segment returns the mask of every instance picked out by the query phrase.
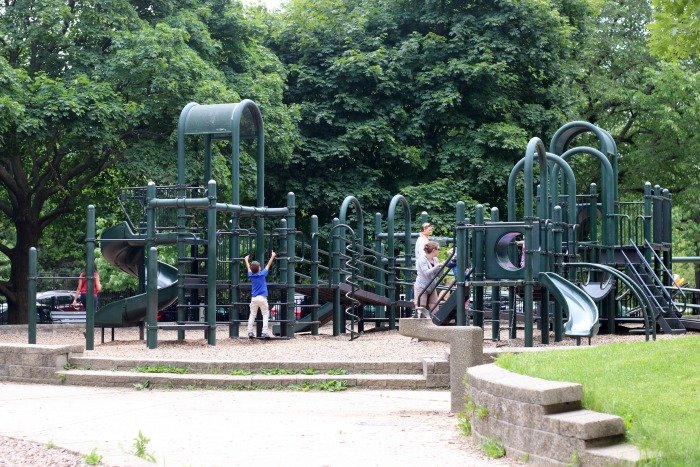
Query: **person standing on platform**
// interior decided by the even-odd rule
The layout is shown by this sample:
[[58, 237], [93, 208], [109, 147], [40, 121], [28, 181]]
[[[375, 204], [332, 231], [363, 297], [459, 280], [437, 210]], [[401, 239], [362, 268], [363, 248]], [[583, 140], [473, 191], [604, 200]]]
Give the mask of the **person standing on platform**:
[[425, 254], [424, 249], [425, 245], [430, 241], [430, 236], [433, 232], [433, 225], [427, 222], [422, 224], [420, 232], [415, 244], [415, 260], [417, 264], [419, 258]]
[[270, 310], [269, 312], [267, 281], [266, 279], [270, 268], [277, 254], [272, 250], [271, 256], [264, 269], [260, 269], [261, 264], [257, 261], [249, 262], [249, 255], [246, 255], [244, 259], [245, 263], [251, 283], [251, 292], [250, 313], [247, 325], [248, 338], [255, 338], [253, 325], [259, 308], [263, 318], [263, 327], [261, 337], [265, 339], [269, 339], [270, 335], [268, 331]]

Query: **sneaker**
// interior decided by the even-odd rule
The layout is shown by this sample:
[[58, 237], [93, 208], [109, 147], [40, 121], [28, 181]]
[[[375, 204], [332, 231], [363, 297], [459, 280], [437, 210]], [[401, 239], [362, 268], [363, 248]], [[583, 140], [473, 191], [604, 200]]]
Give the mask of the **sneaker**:
[[255, 338], [255, 336], [253, 332], [249, 332], [248, 334], [248, 338], [251, 339]]
[[266, 339], [270, 339], [270, 335], [269, 335], [266, 333], [262, 333], [261, 336], [261, 338]]

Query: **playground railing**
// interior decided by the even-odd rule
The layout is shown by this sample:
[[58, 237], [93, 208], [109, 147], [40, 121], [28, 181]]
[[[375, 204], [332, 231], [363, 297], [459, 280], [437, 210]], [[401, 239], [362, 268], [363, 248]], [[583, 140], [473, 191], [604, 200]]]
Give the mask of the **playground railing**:
[[618, 219], [617, 226], [617, 239], [620, 244], [630, 246], [629, 241], [642, 245], [645, 239], [644, 223], [650, 218], [644, 214], [644, 203], [640, 202], [617, 202], [618, 212], [613, 216]]
[[684, 299], [682, 302], [674, 301], [675, 306], [685, 315], [700, 315], [700, 289], [683, 286], [673, 284], [666, 287], [670, 294], [675, 298], [678, 292], [682, 291], [684, 295]]
[[[663, 284], [663, 279], [656, 285], [665, 292], [664, 295], [668, 302], [671, 308], [676, 308], [676, 312], [683, 314], [676, 306], [675, 303], [678, 302], [677, 298], [680, 294], [681, 300], [683, 310], [688, 299], [683, 288], [678, 286], [670, 287]], [[652, 247], [651, 243], [645, 239], [645, 246], [652, 253], [655, 263], [659, 265], [668, 282], [674, 285], [674, 277], [672, 272], [667, 268], [662, 259]], [[636, 245], [634, 246], [640, 256], [642, 253]]]
[[[126, 220], [132, 230], [144, 236], [146, 232], [147, 187], [127, 187], [121, 191], [117, 199], [125, 215]], [[161, 230], [177, 230], [177, 210], [167, 209], [157, 210], [156, 223]], [[156, 189], [156, 198], [169, 199], [177, 198], [180, 190], [179, 186], [158, 186]], [[196, 214], [188, 214], [187, 218], [188, 230], [200, 228], [204, 221], [203, 213]], [[205, 187], [184, 187], [186, 197], [191, 198], [204, 196]]]

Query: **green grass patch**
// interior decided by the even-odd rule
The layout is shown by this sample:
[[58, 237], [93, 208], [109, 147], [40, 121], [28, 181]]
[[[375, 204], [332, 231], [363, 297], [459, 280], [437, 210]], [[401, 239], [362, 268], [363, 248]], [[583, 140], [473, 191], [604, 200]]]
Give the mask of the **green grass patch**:
[[590, 410], [618, 415], [625, 421], [629, 441], [654, 457], [647, 465], [672, 466], [700, 465], [700, 384], [700, 336], [686, 336], [675, 339], [647, 342], [612, 344], [599, 347], [555, 352], [508, 354], [499, 357], [496, 364], [510, 371], [550, 380], [581, 383], [584, 390], [583, 406]]
[[[309, 368], [297, 369], [275, 368], [262, 368], [258, 370], [240, 369], [233, 369], [225, 372], [226, 374], [234, 376], [248, 376], [257, 374], [282, 376], [285, 375], [316, 375], [321, 374], [321, 371], [308, 367]], [[161, 373], [184, 374], [189, 374], [196, 373], [185, 368], [175, 367], [164, 365], [151, 365], [132, 368], [131, 371], [142, 373]], [[326, 373], [330, 375], [348, 375], [348, 370], [340, 368], [328, 369]], [[218, 369], [212, 369], [204, 373], [207, 374], [223, 374], [223, 371]]]
[[98, 465], [101, 463], [102, 459], [102, 455], [98, 454], [96, 448], [94, 448], [90, 453], [83, 456], [83, 458], [84, 462], [88, 465]]
[[485, 455], [492, 458], [500, 458], [505, 456], [505, 449], [502, 443], [497, 439], [491, 438], [487, 438], [481, 443], [481, 447]]
[[458, 427], [464, 436], [471, 436], [472, 432], [471, 420], [468, 413], [464, 412], [459, 412], [457, 415], [458, 423]]
[[151, 365], [149, 366], [137, 367], [133, 369], [134, 372], [145, 373], [163, 373], [184, 374], [189, 372], [186, 368], [175, 367], [164, 365]]

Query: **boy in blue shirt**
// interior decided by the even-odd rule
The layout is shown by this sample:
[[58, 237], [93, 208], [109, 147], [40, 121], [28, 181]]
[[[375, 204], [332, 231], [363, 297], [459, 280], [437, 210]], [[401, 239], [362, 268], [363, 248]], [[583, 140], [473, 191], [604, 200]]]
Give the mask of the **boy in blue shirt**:
[[268, 332], [269, 316], [269, 307], [267, 299], [268, 294], [266, 278], [270, 268], [277, 254], [272, 250], [271, 256], [264, 269], [260, 270], [260, 263], [256, 261], [249, 263], [249, 255], [246, 255], [244, 259], [248, 274], [251, 281], [251, 292], [250, 313], [247, 326], [248, 336], [251, 339], [255, 337], [253, 325], [259, 308], [263, 317], [263, 329], [261, 337], [267, 339], [271, 337]]

